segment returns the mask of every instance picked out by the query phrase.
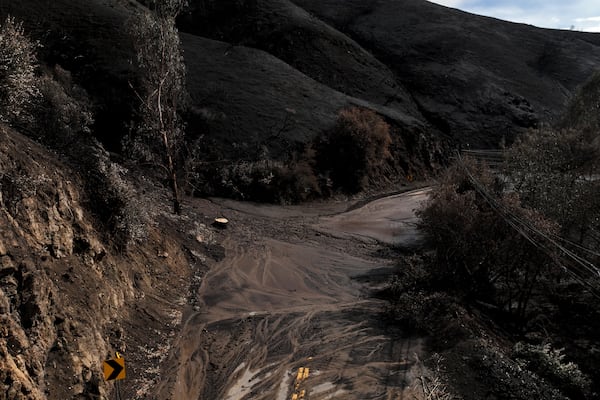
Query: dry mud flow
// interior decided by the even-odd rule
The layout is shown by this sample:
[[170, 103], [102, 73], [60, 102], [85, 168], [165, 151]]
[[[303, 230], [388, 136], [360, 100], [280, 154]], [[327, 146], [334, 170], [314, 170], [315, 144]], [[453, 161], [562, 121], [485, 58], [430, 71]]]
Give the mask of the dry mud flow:
[[[345, 212], [349, 204], [291, 207], [255, 205], [224, 200], [213, 202], [212, 206], [232, 221], [222, 233], [225, 258], [210, 269], [196, 294], [196, 305], [184, 314], [182, 331], [169, 360], [164, 366], [158, 398], [191, 399], [288, 399], [304, 390], [306, 399], [402, 399], [405, 388], [414, 378], [412, 368], [422, 352], [422, 339], [403, 336], [380, 320], [387, 304], [370, 296], [369, 292], [376, 283], [365, 277], [379, 275], [393, 267], [395, 261], [383, 258], [378, 251], [390, 245], [410, 245], [418, 238], [414, 228], [414, 210], [426, 196], [426, 189], [383, 198]], [[298, 384], [297, 373], [300, 367], [308, 368], [308, 376]]]

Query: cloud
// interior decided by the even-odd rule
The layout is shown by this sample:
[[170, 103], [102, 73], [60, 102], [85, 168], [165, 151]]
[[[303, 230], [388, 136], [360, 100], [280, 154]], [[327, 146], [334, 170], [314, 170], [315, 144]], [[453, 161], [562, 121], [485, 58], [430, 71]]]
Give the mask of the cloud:
[[530, 24], [539, 27], [557, 29], [569, 29], [574, 28], [582, 31], [597, 32], [600, 20], [600, 0], [572, 0], [568, 1], [562, 0], [437, 0], [429, 0], [435, 3], [441, 4], [477, 14], [514, 22]]
[[577, 18], [574, 20], [577, 22], [600, 22], [600, 16], [595, 16], [595, 17]]
[[430, 2], [433, 2], [448, 7], [455, 8], [459, 8], [467, 3], [467, 1], [463, 0], [434, 0]]

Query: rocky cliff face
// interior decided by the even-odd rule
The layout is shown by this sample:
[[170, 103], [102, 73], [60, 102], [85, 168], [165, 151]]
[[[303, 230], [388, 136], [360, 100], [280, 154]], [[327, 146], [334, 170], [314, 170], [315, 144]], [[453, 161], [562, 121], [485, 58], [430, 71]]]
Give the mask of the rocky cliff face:
[[[203, 240], [202, 226], [189, 219], [180, 221], [163, 212], [155, 194], [145, 199], [147, 209], [151, 211], [145, 239], [132, 245], [127, 251], [117, 251], [114, 243], [103, 231], [103, 224], [90, 209], [90, 201], [83, 188], [81, 172], [57, 160], [56, 156], [30, 140], [4, 126], [0, 127], [0, 399], [17, 400], [96, 398], [107, 396], [113, 386], [103, 381], [101, 365], [103, 360], [119, 351], [125, 355], [128, 366], [128, 380], [142, 396], [157, 372], [161, 357], [166, 356], [173, 331], [180, 321], [182, 308], [185, 304], [192, 266], [198, 259], [190, 255], [192, 250], [197, 256], [205, 250], [195, 236]], [[157, 225], [164, 231], [176, 234], [159, 235]], [[185, 232], [178, 240], [176, 230]]]
[[[93, 312], [105, 307], [120, 307], [127, 293], [112, 292], [104, 301], [98, 296], [109, 294], [98, 290], [96, 282], [101, 283], [109, 265], [103, 258], [106, 252], [81, 205], [82, 198], [76, 176], [64, 166], [54, 160], [37, 145], [4, 127], [0, 133], [1, 205], [0, 217], [2, 226], [0, 252], [2, 263], [0, 289], [2, 336], [5, 340], [0, 341], [1, 381], [8, 399], [41, 399], [51, 394], [84, 393], [99, 393], [100, 375], [95, 365], [109, 350], [101, 328], [108, 316]], [[86, 309], [90, 312], [89, 316], [80, 311]]]

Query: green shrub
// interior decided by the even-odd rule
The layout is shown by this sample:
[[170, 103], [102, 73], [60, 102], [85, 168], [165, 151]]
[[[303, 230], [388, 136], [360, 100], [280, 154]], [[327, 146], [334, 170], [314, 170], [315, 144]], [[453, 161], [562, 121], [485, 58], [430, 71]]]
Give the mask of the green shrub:
[[41, 98], [36, 107], [36, 132], [45, 143], [55, 148], [62, 148], [70, 145], [82, 135], [90, 135], [94, 121], [94, 116], [91, 102], [85, 90], [74, 83], [70, 72], [56, 65], [51, 73], [40, 78], [39, 83]]
[[179, 160], [184, 138], [184, 123], [182, 117], [187, 97], [184, 60], [179, 36], [175, 21], [177, 16], [187, 2], [183, 0], [162, 0], [150, 2], [152, 11], [140, 12], [127, 26], [137, 54], [138, 80], [135, 84], [137, 97], [140, 101], [134, 135], [123, 142], [124, 148], [131, 155], [141, 160], [152, 162], [164, 172], [168, 181], [172, 196], [173, 212], [178, 215], [181, 211], [181, 204], [179, 184]]
[[0, 28], [0, 120], [13, 123], [26, 119], [28, 115], [28, 110], [33, 98], [37, 97], [39, 93], [36, 83], [35, 69], [36, 65], [36, 58], [35, 54], [36, 44], [26, 37], [21, 23], [15, 21], [14, 17], [8, 16]]
[[565, 394], [571, 398], [581, 398], [590, 392], [591, 381], [586, 375], [582, 373], [578, 366], [572, 362], [567, 362], [564, 360], [565, 356], [562, 349], [553, 349], [550, 344], [538, 345], [533, 345], [521, 342], [517, 342], [514, 347], [514, 357], [525, 367], [551, 382], [560, 390]]
[[599, 199], [600, 185], [596, 178], [600, 170], [600, 150], [597, 139], [597, 132], [587, 132], [581, 129], [555, 129], [547, 127], [528, 132], [518, 139], [506, 153], [507, 164], [504, 173], [509, 176], [515, 190], [520, 194], [524, 204], [541, 212], [561, 225], [563, 235], [591, 247], [599, 245], [592, 232], [600, 227], [600, 203]]
[[563, 127], [581, 129], [587, 131], [597, 131], [600, 127], [600, 115], [598, 111], [600, 107], [600, 71], [593, 74], [579, 89], [568, 105], [566, 110], [559, 124]]
[[318, 184], [311, 167], [306, 161], [294, 161], [287, 165], [280, 161], [268, 159], [264, 159], [256, 161], [242, 161], [215, 168], [204, 168], [197, 170], [193, 177], [194, 181], [204, 184], [203, 188], [197, 187], [196, 194], [204, 194], [208, 193], [232, 197], [246, 200], [277, 203], [295, 203], [316, 197], [320, 193]]
[[89, 161], [83, 165], [87, 167], [86, 182], [86, 189], [92, 212], [103, 225], [104, 231], [107, 236], [107, 242], [113, 245], [117, 250], [126, 250], [132, 245], [146, 238], [149, 220], [148, 207], [144, 206], [135, 189], [125, 177], [127, 170], [110, 160], [103, 150], [97, 148], [89, 155]]
[[523, 207], [518, 196], [513, 192], [505, 192], [501, 183], [483, 166], [467, 161], [449, 169], [439, 185], [433, 189], [428, 200], [417, 213], [420, 227], [435, 251], [435, 257], [430, 264], [431, 275], [442, 289], [451, 291], [468, 299], [489, 302], [518, 317], [523, 317], [533, 290], [545, 279], [550, 279], [554, 271], [552, 257], [521, 235], [524, 230], [526, 234], [533, 234], [524, 228], [515, 229], [516, 220], [545, 235], [555, 234], [558, 229], [557, 225], [546, 219], [539, 213]]

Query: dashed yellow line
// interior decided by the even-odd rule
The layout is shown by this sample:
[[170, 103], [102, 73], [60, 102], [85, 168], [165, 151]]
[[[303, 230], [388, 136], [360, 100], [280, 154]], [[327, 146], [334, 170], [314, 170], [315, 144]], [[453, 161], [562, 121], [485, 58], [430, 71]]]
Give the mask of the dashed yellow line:
[[306, 367], [300, 367], [298, 370], [294, 386], [294, 392], [292, 395], [291, 400], [299, 400], [304, 399], [307, 390], [299, 388], [309, 376], [310, 368]]

